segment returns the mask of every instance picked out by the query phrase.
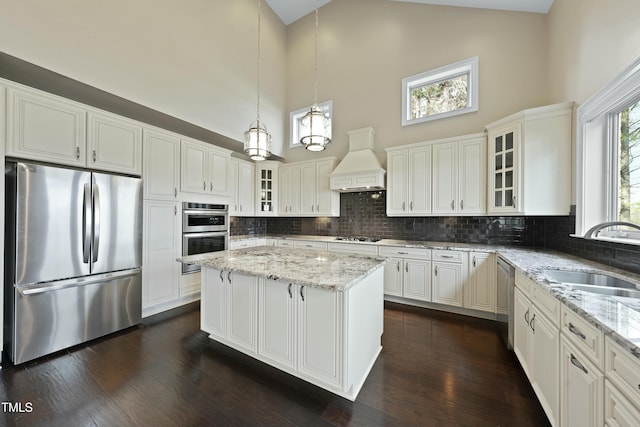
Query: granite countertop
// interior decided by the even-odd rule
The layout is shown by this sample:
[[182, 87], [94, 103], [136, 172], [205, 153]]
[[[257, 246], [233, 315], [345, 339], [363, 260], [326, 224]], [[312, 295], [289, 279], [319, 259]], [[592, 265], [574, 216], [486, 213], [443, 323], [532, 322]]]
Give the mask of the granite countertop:
[[178, 258], [179, 262], [198, 265], [205, 267], [257, 276], [263, 276], [269, 279], [285, 281], [305, 286], [316, 287], [336, 291], [345, 291], [384, 265], [387, 259], [354, 254], [347, 254], [305, 249], [304, 250], [287, 248], [259, 246], [255, 247], [195, 255]]
[[604, 295], [586, 292], [574, 289], [569, 285], [561, 283], [546, 276], [544, 270], [553, 269], [602, 273], [630, 281], [636, 284], [640, 290], [640, 275], [632, 273], [580, 258], [558, 252], [507, 248], [502, 248], [497, 251], [505, 260], [521, 271], [572, 310], [636, 356], [640, 359], [640, 299], [634, 298]]
[[[640, 291], [640, 275], [618, 269], [560, 252], [507, 246], [494, 246], [488, 245], [430, 241], [411, 241], [391, 239], [383, 239], [377, 242], [339, 241], [330, 236], [280, 235], [271, 235], [267, 238], [290, 239], [352, 243], [368, 245], [410, 247], [447, 250], [479, 251], [496, 253], [522, 272], [579, 315], [640, 359], [640, 299], [605, 295], [586, 292], [574, 289], [569, 285], [561, 283], [546, 276], [543, 271], [549, 269], [558, 269], [602, 273], [628, 280], [636, 284]], [[238, 239], [256, 238], [254, 236], [239, 236]]]

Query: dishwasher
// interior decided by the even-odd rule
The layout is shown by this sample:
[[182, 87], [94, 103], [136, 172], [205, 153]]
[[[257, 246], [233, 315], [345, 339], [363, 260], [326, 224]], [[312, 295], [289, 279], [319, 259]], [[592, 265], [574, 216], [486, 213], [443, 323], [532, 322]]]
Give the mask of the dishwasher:
[[498, 256], [497, 263], [497, 281], [498, 293], [502, 293], [507, 295], [508, 319], [506, 328], [503, 328], [503, 337], [506, 344], [509, 349], [513, 349], [514, 331], [514, 298], [515, 276], [515, 268], [500, 256]]

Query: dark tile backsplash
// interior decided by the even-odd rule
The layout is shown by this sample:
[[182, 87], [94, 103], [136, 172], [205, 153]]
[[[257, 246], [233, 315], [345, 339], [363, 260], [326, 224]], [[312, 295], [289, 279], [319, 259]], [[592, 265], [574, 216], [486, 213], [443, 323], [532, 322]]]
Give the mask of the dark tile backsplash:
[[640, 273], [640, 246], [591, 241], [569, 237], [575, 230], [575, 216], [539, 217], [391, 217], [386, 217], [386, 192], [347, 193], [341, 194], [341, 215], [337, 218], [301, 218], [297, 217], [277, 218], [231, 218], [231, 235], [283, 235], [357, 236], [411, 240], [423, 240], [494, 245], [512, 245], [534, 247], [557, 250], [634, 272]]

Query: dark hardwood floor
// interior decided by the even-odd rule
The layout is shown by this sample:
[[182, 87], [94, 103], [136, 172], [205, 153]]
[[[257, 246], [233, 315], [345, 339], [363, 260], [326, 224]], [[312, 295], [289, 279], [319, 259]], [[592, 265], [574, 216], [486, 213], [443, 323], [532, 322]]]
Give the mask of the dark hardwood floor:
[[388, 303], [385, 308], [383, 350], [356, 401], [351, 402], [331, 394], [211, 341], [199, 330], [199, 306], [146, 319], [142, 325], [20, 366], [5, 365], [0, 372], [1, 426], [135, 426], [152, 427], [175, 426], [445, 426], [549, 426], [546, 418], [513, 354], [506, 350], [493, 322]]

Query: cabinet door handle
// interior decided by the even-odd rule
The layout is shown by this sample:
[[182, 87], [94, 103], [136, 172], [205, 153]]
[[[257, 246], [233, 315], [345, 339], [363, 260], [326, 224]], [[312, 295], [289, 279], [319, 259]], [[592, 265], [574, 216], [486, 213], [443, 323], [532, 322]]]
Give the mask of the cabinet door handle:
[[174, 187], [174, 198], [177, 197], [177, 187]]
[[524, 315], [524, 319], [527, 324], [531, 323], [529, 321], [529, 311], [530, 311], [528, 308]]
[[211, 182], [210, 185], [210, 191], [213, 191], [213, 182]]
[[583, 371], [586, 374], [588, 374], [588, 372], [586, 368], [581, 364], [575, 356], [571, 353], [570, 358], [570, 362], [579, 369]]
[[317, 205], [316, 206], [316, 212], [318, 212], [319, 214], [320, 210], [319, 204]]
[[311, 212], [314, 212], [314, 206], [312, 203], [311, 208]]
[[400, 269], [400, 261], [398, 261], [397, 264], [397, 270], [399, 273]]
[[76, 159], [79, 160], [80, 158], [80, 148], [78, 145], [76, 148]]
[[291, 300], [293, 298], [292, 293], [292, 285], [293, 284], [289, 283], [288, 288], [288, 293]]
[[241, 204], [239, 206], [240, 212], [242, 212], [243, 208]]
[[224, 271], [222, 270], [220, 270], [220, 277], [221, 283], [224, 283], [224, 280], [223, 275]]
[[230, 285], [232, 284], [231, 277], [232, 272], [230, 269], [227, 275], [227, 279]]
[[583, 340], [586, 340], [586, 336], [577, 328], [570, 322], [568, 325], [568, 327], [569, 331]]
[[460, 209], [463, 210], [464, 208], [464, 202], [462, 199], [460, 202]]
[[177, 206], [174, 206], [174, 216], [177, 216]]
[[532, 318], [530, 323], [530, 327], [534, 335], [535, 333], [535, 325], [536, 315], [535, 312]]
[[473, 258], [472, 264], [475, 269], [476, 266], [476, 258], [474, 255]]
[[512, 196], [512, 207], [514, 207], [515, 209], [516, 205], [516, 200], [515, 196]]
[[203, 191], [206, 191], [206, 181], [203, 181]]
[[305, 301], [304, 292], [303, 292], [305, 287], [303, 286], [301, 286], [300, 291], [300, 295], [303, 302]]
[[434, 271], [434, 275], [437, 276], [438, 272], [437, 266], [435, 266]]
[[405, 210], [406, 203], [404, 201], [402, 204], [402, 211], [406, 211]]
[[413, 209], [413, 203], [414, 202], [410, 201], [409, 208], [410, 211], [414, 210]]
[[92, 159], [95, 164], [96, 161], [96, 150], [93, 150], [92, 153]]
[[405, 265], [405, 272], [407, 273], [409, 272], [408, 270], [409, 264], [408, 261]]
[[452, 200], [451, 205], [451, 209], [454, 210], [455, 208], [455, 200]]

